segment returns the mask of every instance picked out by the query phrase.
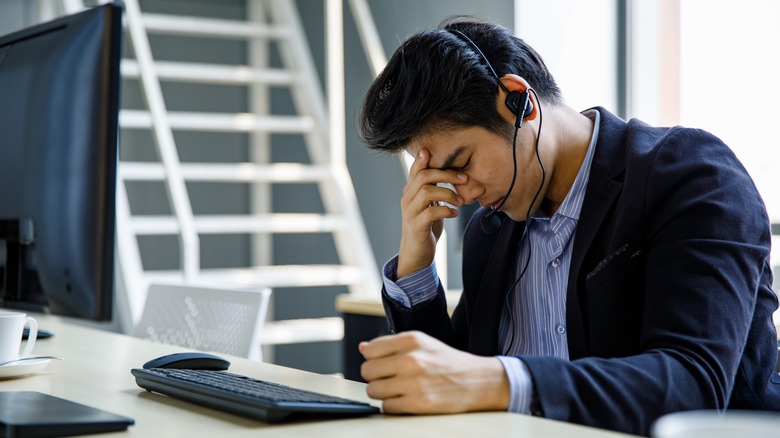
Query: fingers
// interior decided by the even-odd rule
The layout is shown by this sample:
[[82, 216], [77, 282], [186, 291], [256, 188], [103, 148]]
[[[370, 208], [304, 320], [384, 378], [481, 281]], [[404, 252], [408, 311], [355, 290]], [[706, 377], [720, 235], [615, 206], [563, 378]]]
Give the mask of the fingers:
[[403, 379], [384, 379], [372, 381], [366, 386], [366, 392], [369, 397], [376, 400], [385, 400], [402, 396], [405, 392], [403, 388], [398, 383], [398, 381]]
[[416, 395], [402, 395], [390, 398], [382, 399], [382, 411], [386, 414], [438, 414], [453, 413], [442, 407], [438, 400], [424, 396]]
[[430, 191], [424, 192], [432, 196], [423, 196], [429, 201], [440, 201], [447, 202], [454, 205], [462, 205], [463, 201], [454, 191], [447, 188], [437, 186], [438, 183], [461, 184], [465, 183], [468, 178], [466, 174], [452, 170], [428, 168], [430, 155], [427, 150], [421, 149], [418, 155], [410, 168], [409, 176], [407, 184], [404, 190], [404, 195], [410, 198], [415, 198], [422, 188], [426, 188]]
[[[445, 176], [450, 177], [454, 173], [457, 180], [457, 173], [449, 171], [443, 171], [431, 169], [427, 169], [417, 174], [416, 180], [407, 182], [400, 204], [405, 223], [412, 223], [419, 219], [419, 226], [427, 229], [432, 222], [442, 219], [456, 217], [458, 213], [456, 209], [449, 207], [445, 203], [457, 207], [464, 204], [463, 198], [457, 193], [449, 188], [436, 185], [437, 181]], [[444, 176], [436, 176], [440, 174]]]
[[[453, 376], [446, 376], [433, 369], [431, 373], [425, 372], [419, 361], [407, 361], [400, 361], [398, 374], [376, 379], [368, 380], [366, 391], [369, 398], [383, 401], [383, 411], [389, 414], [422, 413], [442, 413], [461, 412], [466, 410], [466, 401], [471, 400], [470, 394], [461, 387], [453, 384]], [[371, 362], [391, 361], [391, 358], [382, 358]], [[414, 363], [414, 367], [403, 366]], [[409, 354], [404, 357], [409, 358]]]
[[433, 403], [434, 399], [424, 392], [416, 379], [397, 378], [374, 381], [370, 382], [367, 386], [366, 390], [369, 397], [376, 400], [382, 400], [382, 404], [383, 412], [387, 414], [435, 413], [436, 411], [442, 409]]
[[402, 207], [413, 210], [422, 210], [429, 207], [441, 206], [442, 202], [457, 206], [463, 205], [464, 201], [456, 192], [448, 188], [432, 184], [423, 184], [419, 186], [413, 184], [401, 199]]
[[396, 334], [381, 336], [367, 342], [361, 342], [359, 345], [359, 350], [366, 360], [376, 359], [410, 351], [419, 347], [420, 343], [417, 338], [421, 333], [410, 331]]
[[424, 366], [419, 354], [420, 349], [425, 341], [425, 334], [414, 332], [405, 332], [400, 334], [380, 337], [368, 342], [360, 342], [359, 349], [366, 359], [361, 368], [361, 375], [368, 383], [366, 390], [369, 397], [379, 400], [383, 400], [383, 410], [387, 413], [401, 413], [424, 412], [418, 405], [421, 400], [426, 400], [424, 392], [420, 386], [423, 380], [419, 378], [425, 371]]
[[420, 369], [413, 352], [421, 346], [417, 340], [418, 334], [414, 332], [405, 332], [400, 334], [379, 337], [369, 342], [361, 342], [358, 347], [365, 360], [361, 367], [361, 376], [369, 382], [393, 377], [400, 374], [414, 373]]
[[389, 414], [424, 413], [430, 413], [434, 408], [432, 401], [422, 390], [417, 380], [402, 378], [396, 378], [370, 382], [367, 386], [366, 390], [369, 397], [376, 400], [382, 400], [383, 412]]
[[398, 396], [398, 397], [382, 399], [382, 411], [386, 414], [402, 414], [425, 413], [430, 413], [421, 408], [416, 408], [414, 407], [420, 403], [414, 403], [414, 397], [404, 396]]
[[410, 180], [414, 178], [416, 174], [422, 170], [427, 168], [430, 157], [430, 153], [425, 149], [421, 148], [410, 167], [409, 174], [409, 178]]

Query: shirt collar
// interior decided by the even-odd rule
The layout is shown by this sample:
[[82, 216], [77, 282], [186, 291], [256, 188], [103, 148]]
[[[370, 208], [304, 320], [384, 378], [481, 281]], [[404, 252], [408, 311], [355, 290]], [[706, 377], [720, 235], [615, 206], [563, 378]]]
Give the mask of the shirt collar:
[[581, 113], [594, 122], [594, 127], [590, 143], [585, 157], [574, 182], [563, 202], [551, 219], [555, 222], [556, 215], [570, 218], [575, 220], [579, 219], [581, 209], [584, 199], [585, 192], [589, 178], [591, 165], [598, 137], [600, 121], [600, 113], [594, 109], [590, 109]]

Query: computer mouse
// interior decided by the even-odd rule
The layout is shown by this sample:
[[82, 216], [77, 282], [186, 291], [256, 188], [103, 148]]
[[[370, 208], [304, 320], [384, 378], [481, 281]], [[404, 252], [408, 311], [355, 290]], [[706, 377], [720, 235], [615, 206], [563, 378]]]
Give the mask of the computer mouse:
[[174, 353], [150, 360], [143, 365], [143, 369], [158, 368], [193, 369], [206, 370], [226, 370], [230, 366], [230, 362], [222, 358], [208, 353], [200, 352], [184, 352], [180, 353]]

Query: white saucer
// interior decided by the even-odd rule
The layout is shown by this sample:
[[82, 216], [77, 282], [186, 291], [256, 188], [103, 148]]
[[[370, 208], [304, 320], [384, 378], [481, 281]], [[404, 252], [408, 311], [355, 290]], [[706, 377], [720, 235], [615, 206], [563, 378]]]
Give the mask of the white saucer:
[[27, 360], [0, 366], [0, 379], [5, 379], [24, 376], [41, 370], [47, 366], [51, 361], [51, 359], [43, 358], [41, 359], [35, 359]]

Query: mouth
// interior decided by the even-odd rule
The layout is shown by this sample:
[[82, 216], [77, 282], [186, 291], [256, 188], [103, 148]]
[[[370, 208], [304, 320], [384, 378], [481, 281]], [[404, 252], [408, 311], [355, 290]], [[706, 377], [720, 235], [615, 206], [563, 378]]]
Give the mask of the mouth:
[[483, 206], [490, 208], [492, 210], [496, 210], [504, 206], [502, 204], [504, 201], [504, 197], [501, 197], [491, 204], [487, 204]]

